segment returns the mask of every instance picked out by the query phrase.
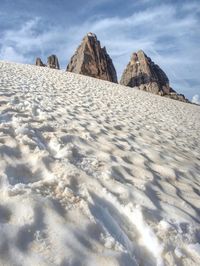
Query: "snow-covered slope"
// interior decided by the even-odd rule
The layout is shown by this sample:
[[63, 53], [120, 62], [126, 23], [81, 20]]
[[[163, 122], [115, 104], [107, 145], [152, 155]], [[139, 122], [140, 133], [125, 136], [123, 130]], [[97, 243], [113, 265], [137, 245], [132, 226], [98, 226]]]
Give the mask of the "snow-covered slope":
[[200, 257], [200, 107], [175, 101], [107, 82], [79, 75], [46, 68], [4, 62], [0, 62], [0, 243], [0, 265], [26, 265], [31, 266], [72, 265], [76, 266], [81, 265], [99, 266], [106, 265], [199, 265]]

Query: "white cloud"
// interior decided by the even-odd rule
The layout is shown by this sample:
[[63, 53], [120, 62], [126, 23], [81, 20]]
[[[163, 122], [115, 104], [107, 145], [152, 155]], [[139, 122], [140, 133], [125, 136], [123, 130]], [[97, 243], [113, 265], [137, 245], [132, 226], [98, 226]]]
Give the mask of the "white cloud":
[[198, 94], [197, 94], [193, 96], [192, 99], [192, 103], [199, 104], [200, 104], [200, 98]]
[[1, 39], [1, 48], [0, 53], [1, 59], [11, 61], [21, 62], [23, 63], [28, 61], [29, 59], [30, 53], [40, 46], [42, 47], [42, 46], [40, 42], [38, 42], [36, 35], [35, 37], [35, 32], [37, 25], [38, 27], [39, 20], [40, 19], [36, 18], [35, 19], [27, 21], [18, 29], [16, 30], [9, 30], [5, 31]]
[[26, 62], [26, 58], [21, 54], [16, 52], [15, 48], [14, 48], [10, 46], [6, 46], [1, 49], [0, 56], [3, 60], [18, 62]]

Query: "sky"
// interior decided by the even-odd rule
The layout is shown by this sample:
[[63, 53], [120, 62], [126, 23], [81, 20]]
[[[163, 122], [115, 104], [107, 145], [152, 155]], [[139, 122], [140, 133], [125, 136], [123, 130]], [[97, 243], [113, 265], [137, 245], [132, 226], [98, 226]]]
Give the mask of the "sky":
[[128, 63], [132, 53], [141, 49], [156, 63], [165, 71], [170, 81], [171, 87], [178, 92], [183, 94], [197, 103], [200, 103], [200, 0], [97, 0], [0, 0], [0, 60], [12, 61], [22, 63], [34, 64], [36, 57], [40, 57], [45, 64], [48, 55], [57, 54], [61, 68], [65, 69], [71, 57], [85, 35], [89, 32], [95, 33], [100, 41], [102, 46], [106, 46], [108, 52], [112, 59], [117, 71], [119, 81], [123, 71]]

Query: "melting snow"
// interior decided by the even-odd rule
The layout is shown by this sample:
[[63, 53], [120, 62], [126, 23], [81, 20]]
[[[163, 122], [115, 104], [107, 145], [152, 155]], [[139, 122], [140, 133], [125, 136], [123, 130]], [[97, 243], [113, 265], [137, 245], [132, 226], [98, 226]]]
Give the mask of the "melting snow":
[[45, 265], [90, 265], [145, 265], [149, 266], [174, 265], [199, 265], [200, 257], [200, 216], [199, 212], [200, 190], [200, 107], [164, 98], [133, 89], [88, 77], [47, 68], [0, 62], [0, 236], [0, 265]]

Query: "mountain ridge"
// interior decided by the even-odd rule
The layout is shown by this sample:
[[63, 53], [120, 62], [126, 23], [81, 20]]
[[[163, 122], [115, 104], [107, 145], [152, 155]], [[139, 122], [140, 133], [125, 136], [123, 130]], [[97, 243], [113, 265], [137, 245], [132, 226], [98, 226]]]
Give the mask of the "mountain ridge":
[[[168, 78], [165, 72], [156, 64], [141, 50], [133, 53], [129, 62], [124, 70], [120, 80], [120, 83], [123, 85], [142, 90], [146, 91], [173, 99], [185, 102], [189, 102], [182, 93], [180, 94], [170, 87], [170, 83]], [[66, 71], [73, 72], [80, 74], [113, 82], [118, 84], [117, 74], [113, 63], [111, 58], [107, 52], [106, 47], [101, 47], [100, 42], [97, 37], [96, 34], [89, 32], [83, 39], [80, 45], [79, 45], [67, 66]], [[40, 58], [36, 58], [36, 65], [41, 66], [49, 66], [50, 68], [54, 68], [59, 69], [59, 65], [57, 57], [53, 55], [48, 58], [47, 65], [43, 64]]]

